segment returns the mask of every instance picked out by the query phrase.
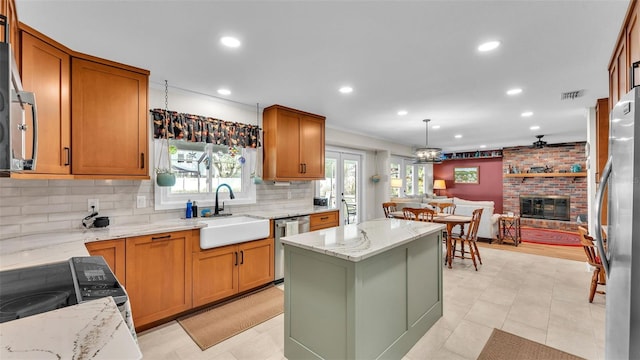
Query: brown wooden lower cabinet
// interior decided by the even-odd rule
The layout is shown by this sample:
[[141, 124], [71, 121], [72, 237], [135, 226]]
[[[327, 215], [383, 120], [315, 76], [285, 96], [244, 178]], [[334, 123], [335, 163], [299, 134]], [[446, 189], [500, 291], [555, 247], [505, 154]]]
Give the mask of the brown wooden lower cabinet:
[[103, 256], [106, 262], [122, 286], [126, 287], [125, 266], [125, 239], [118, 239], [114, 240], [109, 240], [86, 243], [85, 245], [90, 255], [95, 256]]
[[330, 211], [326, 212], [312, 214], [310, 216], [310, 231], [313, 231], [333, 227], [339, 226], [339, 211]]
[[274, 281], [274, 239], [270, 238], [205, 250], [199, 248], [199, 229], [190, 230], [92, 242], [85, 245], [92, 256], [103, 256], [121, 284], [126, 288], [132, 309], [133, 320], [138, 331], [146, 329], [166, 319], [170, 319], [193, 308], [209, 304], [264, 285]]
[[208, 304], [266, 284], [274, 280], [274, 238], [268, 238], [249, 242], [205, 250], [201, 250], [194, 243], [193, 262], [193, 306], [195, 307]]
[[[126, 239], [126, 289], [129, 295], [134, 323], [137, 329], [142, 328], [149, 324], [188, 310], [192, 308], [192, 260], [191, 253], [192, 245], [192, 230], [133, 237]], [[199, 229], [193, 232], [199, 235]]]

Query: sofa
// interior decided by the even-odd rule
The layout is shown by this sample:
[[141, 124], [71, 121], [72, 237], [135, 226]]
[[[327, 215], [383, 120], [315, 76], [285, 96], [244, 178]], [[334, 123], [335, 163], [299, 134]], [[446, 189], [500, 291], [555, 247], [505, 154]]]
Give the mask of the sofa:
[[[390, 201], [398, 203], [398, 211], [405, 207], [428, 207], [430, 202], [446, 202], [456, 204], [455, 214], [460, 215], [471, 216], [474, 210], [478, 208], [484, 208], [478, 230], [478, 237], [485, 239], [493, 239], [497, 236], [498, 230], [498, 222], [499, 214], [494, 214], [494, 201], [475, 201], [462, 199], [455, 197], [451, 198], [441, 197], [440, 198], [424, 197], [420, 198], [417, 197], [409, 198], [392, 198]], [[465, 228], [465, 232], [469, 229]]]

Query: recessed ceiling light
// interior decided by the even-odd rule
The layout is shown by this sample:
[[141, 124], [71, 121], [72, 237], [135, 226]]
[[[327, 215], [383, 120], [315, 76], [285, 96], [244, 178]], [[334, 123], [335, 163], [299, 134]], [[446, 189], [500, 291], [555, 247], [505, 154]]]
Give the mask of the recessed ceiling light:
[[459, 139], [463, 137], [461, 134], [460, 134], [453, 136], [457, 139]]
[[349, 86], [344, 86], [339, 89], [339, 90], [341, 93], [346, 94], [353, 92], [353, 88]]
[[486, 145], [481, 145], [478, 147], [482, 148], [486, 148]]
[[439, 129], [440, 127], [440, 125], [434, 125], [433, 124], [432, 129]]
[[531, 117], [533, 114], [533, 112], [529, 111], [528, 111], [521, 113], [521, 116], [524, 117]]
[[540, 128], [540, 126], [534, 125], [536, 126], [532, 126], [531, 125], [530, 130], [539, 130]]
[[235, 48], [239, 47], [241, 44], [241, 43], [237, 38], [228, 36], [227, 36], [220, 38], [220, 42], [224, 45], [228, 47]]
[[402, 116], [406, 115], [409, 113], [405, 110], [401, 110], [397, 112], [397, 115]]
[[500, 46], [500, 42], [498, 41], [488, 41], [490, 42], [486, 42], [478, 46], [478, 51], [483, 52], [485, 52], [493, 50]]
[[217, 90], [218, 94], [223, 95], [230, 95], [231, 93], [231, 91], [227, 89], [222, 88]]
[[508, 95], [516, 95], [522, 93], [522, 89], [520, 88], [512, 88], [514, 89], [510, 89], [506, 92], [507, 94]]

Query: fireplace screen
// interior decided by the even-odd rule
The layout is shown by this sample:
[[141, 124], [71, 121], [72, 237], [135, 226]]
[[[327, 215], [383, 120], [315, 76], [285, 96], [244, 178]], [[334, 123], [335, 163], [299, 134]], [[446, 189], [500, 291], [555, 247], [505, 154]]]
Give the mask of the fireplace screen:
[[520, 195], [520, 213], [521, 217], [570, 221], [570, 198], [567, 196], [553, 196], [531, 195]]

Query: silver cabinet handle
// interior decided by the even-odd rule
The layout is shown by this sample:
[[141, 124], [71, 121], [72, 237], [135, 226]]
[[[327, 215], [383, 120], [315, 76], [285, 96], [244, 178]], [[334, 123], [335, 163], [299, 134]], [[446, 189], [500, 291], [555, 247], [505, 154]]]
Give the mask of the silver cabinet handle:
[[603, 170], [603, 173], [600, 182], [600, 186], [597, 191], [596, 195], [595, 210], [595, 232], [594, 236], [604, 270], [608, 278], [609, 274], [609, 261], [608, 256], [605, 251], [602, 236], [602, 226], [601, 222], [602, 210], [602, 203], [604, 196], [604, 190], [607, 186], [608, 181], [609, 181], [612, 168], [612, 158], [610, 155]]

